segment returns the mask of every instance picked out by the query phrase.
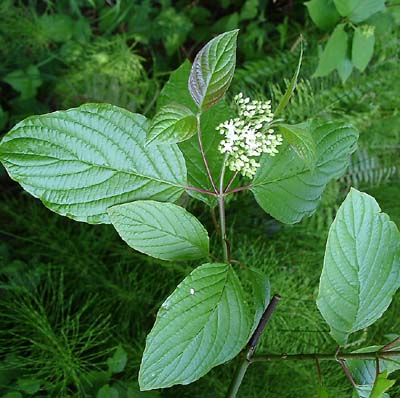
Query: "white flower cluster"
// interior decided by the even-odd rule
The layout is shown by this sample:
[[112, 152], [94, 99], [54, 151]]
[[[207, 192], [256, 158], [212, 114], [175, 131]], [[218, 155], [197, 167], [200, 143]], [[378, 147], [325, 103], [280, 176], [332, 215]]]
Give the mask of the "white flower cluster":
[[225, 121], [218, 126], [216, 130], [226, 137], [221, 141], [218, 149], [223, 154], [227, 154], [227, 165], [230, 170], [239, 172], [244, 176], [252, 178], [260, 165], [255, 158], [260, 157], [262, 153], [266, 153], [273, 157], [278, 152], [277, 147], [282, 144], [282, 135], [274, 133], [271, 124], [274, 115], [271, 110], [271, 101], [264, 102], [243, 98], [243, 94], [241, 92], [233, 98], [237, 104], [239, 117]]

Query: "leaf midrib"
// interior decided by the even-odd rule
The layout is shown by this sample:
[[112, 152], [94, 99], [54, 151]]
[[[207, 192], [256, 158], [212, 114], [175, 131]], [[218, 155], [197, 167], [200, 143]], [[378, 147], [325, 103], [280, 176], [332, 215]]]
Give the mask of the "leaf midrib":
[[[75, 158], [77, 159], [71, 159], [57, 158], [53, 156], [45, 155], [46, 159], [53, 159], [58, 161], [73, 162], [78, 162], [92, 167], [96, 167], [112, 171], [118, 173], [123, 173], [137, 177], [140, 177], [154, 181], [168, 184], [169, 185], [184, 189], [186, 185], [182, 185], [166, 180], [161, 179], [151, 176], [147, 176], [140, 173], [136, 171], [125, 170], [123, 169], [119, 169], [109, 166], [93, 163], [81, 159]], [[40, 157], [41, 155], [19, 152], [7, 152], [5, 151], [1, 154], [17, 155], [21, 155], [36, 156]], [[15, 166], [22, 167], [11, 162], [9, 160], [5, 160], [6, 162], [11, 163]]]
[[[227, 281], [229, 273], [229, 268], [226, 269], [226, 274], [223, 281], [223, 286], [219, 295], [218, 301], [217, 299], [216, 302], [215, 306], [207, 311], [206, 312], [208, 315], [208, 319], [206, 323], [200, 328], [193, 338], [193, 339], [203, 332], [206, 326], [217, 309], [220, 303], [222, 297], [225, 291], [227, 285]], [[168, 354], [170, 350], [169, 350], [163, 354], [164, 358]], [[156, 362], [151, 365], [153, 366], [158, 363], [161, 359], [161, 358]], [[182, 315], [188, 311], [190, 309], [186, 309], [183, 313], [180, 314]], [[216, 275], [211, 275], [213, 276], [206, 276], [211, 278], [215, 276]], [[173, 336], [172, 334], [170, 337]], [[177, 304], [176, 302], [175, 305]]]
[[189, 238], [185, 238], [185, 237], [178, 234], [167, 231], [161, 228], [158, 228], [151, 224], [150, 224], [147, 222], [140, 220], [135, 219], [130, 216], [125, 216], [125, 217], [134, 222], [138, 223], [138, 224], [147, 226], [152, 228], [153, 229], [160, 231], [166, 234], [166, 235], [170, 235], [175, 237], [185, 242], [185, 241], [191, 243], [193, 246], [198, 247], [200, 246], [194, 244], [193, 241], [189, 240]]

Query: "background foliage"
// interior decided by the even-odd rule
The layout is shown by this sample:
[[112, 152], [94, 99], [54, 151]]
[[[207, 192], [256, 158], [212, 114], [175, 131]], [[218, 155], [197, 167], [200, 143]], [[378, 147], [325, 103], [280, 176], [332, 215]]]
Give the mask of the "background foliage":
[[[374, 15], [370, 24], [375, 26], [374, 56], [365, 71], [354, 71], [344, 84], [336, 72], [322, 78], [312, 77], [318, 63], [318, 55], [330, 36], [315, 25], [302, 1], [232, 0], [204, 1], [104, 1], [100, 0], [24, 1], [6, 0], [0, 3], [0, 128], [4, 131], [26, 116], [79, 105], [86, 102], [107, 102], [153, 116], [157, 97], [170, 72], [187, 58], [191, 59], [200, 47], [216, 33], [239, 28], [238, 66], [228, 98], [239, 91], [256, 98], [279, 100], [295, 68], [298, 59], [299, 33], [303, 34], [305, 47], [304, 60], [296, 93], [284, 116], [291, 122], [298, 123], [309, 117], [347, 119], [360, 129], [360, 146], [345, 177], [329, 184], [317, 213], [294, 227], [283, 226], [250, 204], [250, 194], [244, 193], [230, 203], [227, 216], [237, 233], [233, 236], [234, 258], [240, 258], [269, 275], [274, 292], [282, 294], [283, 299], [259, 348], [273, 352], [309, 352], [335, 349], [335, 345], [315, 305], [315, 301], [328, 228], [351, 185], [371, 193], [396, 223], [400, 223], [399, 193], [399, 113], [398, 44], [400, 5], [397, 0], [388, 1], [384, 12]], [[109, 225], [91, 226], [73, 222], [49, 212], [36, 200], [26, 195], [1, 172], [0, 227], [0, 396], [11, 397], [185, 397], [224, 396], [227, 381], [231, 378], [234, 364], [220, 367], [190, 386], [176, 387], [162, 392], [139, 393], [136, 381], [145, 338], [153, 323], [158, 306], [192, 268], [190, 263], [165, 264], [128, 249]], [[239, 394], [244, 397], [268, 397], [316, 396], [318, 380], [315, 366], [292, 363], [275, 365], [253, 365]], [[384, 343], [400, 331], [400, 298], [397, 294], [386, 317], [367, 331], [358, 332], [349, 345]], [[351, 386], [335, 364], [323, 364], [324, 381], [332, 397], [346, 397], [351, 395]], [[199, 204], [186, 197], [186, 206], [212, 231], [212, 216]], [[400, 394], [395, 385], [392, 395]]]

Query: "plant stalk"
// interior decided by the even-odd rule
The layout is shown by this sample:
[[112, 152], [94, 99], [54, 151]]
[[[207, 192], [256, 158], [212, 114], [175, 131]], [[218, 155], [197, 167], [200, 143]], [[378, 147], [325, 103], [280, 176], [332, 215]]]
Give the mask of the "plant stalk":
[[223, 259], [224, 263], [229, 263], [229, 249], [226, 236], [226, 223], [225, 206], [224, 183], [227, 156], [225, 156], [222, 166], [219, 184], [218, 204], [219, 210], [220, 226], [221, 240], [222, 238]]
[[377, 352], [355, 353], [334, 354], [320, 353], [298, 354], [274, 354], [258, 355], [253, 357], [250, 362], [252, 363], [259, 362], [271, 362], [294, 361], [336, 361], [352, 359], [372, 360], [379, 359], [387, 359], [396, 357], [400, 357], [400, 351], [375, 351]]
[[274, 295], [266, 309], [263, 314], [259, 323], [248, 344], [245, 349], [242, 353], [243, 358], [241, 364], [237, 368], [235, 372], [234, 376], [229, 388], [226, 398], [235, 398], [248, 368], [251, 364], [254, 353], [260, 338], [267, 325], [281, 298], [280, 296]]
[[213, 188], [215, 194], [219, 194], [217, 189], [211, 173], [211, 171], [208, 164], [205, 152], [202, 139], [201, 126], [201, 121], [200, 114], [196, 114], [197, 124], [197, 128], [198, 138], [200, 150], [202, 157], [207, 173], [208, 177]]
[[216, 196], [217, 195], [213, 192], [203, 189], [191, 186], [186, 186], [185, 189], [188, 190], [195, 191], [201, 193], [207, 194], [208, 195]]
[[225, 193], [229, 190], [237, 176], [239, 172], [237, 170], [233, 175], [231, 179], [228, 183], [224, 191]]
[[228, 195], [233, 193], [242, 191], [251, 189], [252, 187], [252, 185], [248, 185], [246, 186], [242, 186], [237, 188], [233, 188], [235, 189], [225, 191], [225, 195]]

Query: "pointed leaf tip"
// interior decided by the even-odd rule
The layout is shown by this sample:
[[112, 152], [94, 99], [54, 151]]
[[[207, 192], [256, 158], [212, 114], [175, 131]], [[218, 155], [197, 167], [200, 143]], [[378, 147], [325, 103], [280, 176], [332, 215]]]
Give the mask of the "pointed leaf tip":
[[331, 334], [341, 347], [347, 342], [349, 335], [370, 325], [380, 318], [390, 304], [392, 297], [400, 285], [400, 262], [399, 258], [400, 240], [400, 235], [396, 226], [385, 213], [382, 213], [379, 206], [373, 197], [352, 188], [342, 204], [330, 229], [326, 246], [323, 270], [321, 275], [317, 305], [322, 315], [331, 328]]
[[234, 73], [236, 62], [236, 51], [238, 30], [234, 30], [219, 35], [210, 41], [199, 51], [194, 60], [189, 78], [189, 91], [194, 101], [198, 106], [200, 110], [206, 110], [215, 104], [222, 98], [229, 87]]

